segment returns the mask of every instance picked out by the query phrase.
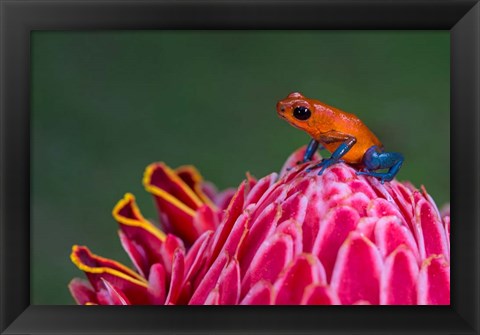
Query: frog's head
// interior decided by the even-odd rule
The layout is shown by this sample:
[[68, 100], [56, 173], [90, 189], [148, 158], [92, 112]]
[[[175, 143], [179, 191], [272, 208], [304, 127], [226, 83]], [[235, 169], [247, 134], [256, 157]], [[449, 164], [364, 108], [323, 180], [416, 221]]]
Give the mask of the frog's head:
[[279, 116], [284, 119], [292, 125], [307, 132], [311, 129], [313, 125], [312, 118], [314, 111], [314, 106], [310, 99], [307, 98], [300, 93], [295, 92], [290, 94], [284, 99], [279, 101], [276, 106], [276, 109]]

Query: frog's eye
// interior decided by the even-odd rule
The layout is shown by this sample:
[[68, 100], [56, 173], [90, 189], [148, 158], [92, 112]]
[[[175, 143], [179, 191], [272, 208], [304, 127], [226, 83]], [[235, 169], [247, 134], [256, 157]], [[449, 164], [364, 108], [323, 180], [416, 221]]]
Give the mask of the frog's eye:
[[306, 120], [311, 117], [311, 112], [307, 107], [301, 106], [299, 106], [295, 108], [293, 112], [293, 116], [298, 119], [304, 121], [302, 120]]

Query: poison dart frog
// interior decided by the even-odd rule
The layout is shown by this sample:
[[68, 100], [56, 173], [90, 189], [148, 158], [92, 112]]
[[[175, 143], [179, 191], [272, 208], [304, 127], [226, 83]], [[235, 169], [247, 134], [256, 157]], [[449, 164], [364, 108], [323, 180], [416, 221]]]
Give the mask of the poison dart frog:
[[[292, 125], [306, 132], [312, 138], [307, 147], [302, 164], [311, 161], [313, 155], [320, 145], [331, 153], [331, 157], [306, 170], [309, 171], [316, 168], [320, 168], [318, 175], [322, 174], [328, 167], [338, 162], [342, 161], [363, 167], [363, 171], [357, 171], [358, 175], [372, 176], [378, 178], [382, 184], [386, 181], [391, 181], [399, 171], [404, 159], [400, 153], [392, 152], [385, 152], [382, 144], [378, 139], [358, 117], [316, 100], [305, 97], [301, 93], [295, 92], [278, 102], [276, 106], [278, 115]], [[381, 169], [389, 169], [385, 172], [374, 172]]]

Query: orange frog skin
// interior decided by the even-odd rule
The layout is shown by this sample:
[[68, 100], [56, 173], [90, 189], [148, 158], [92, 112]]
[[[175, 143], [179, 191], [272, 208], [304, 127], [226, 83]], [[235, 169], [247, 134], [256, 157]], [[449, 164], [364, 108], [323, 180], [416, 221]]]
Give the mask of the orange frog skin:
[[[400, 168], [403, 161], [402, 155], [398, 153], [384, 152], [382, 143], [357, 116], [343, 111], [319, 101], [305, 97], [301, 93], [295, 92], [278, 102], [276, 107], [278, 115], [292, 125], [306, 132], [312, 139], [305, 153], [304, 162], [309, 162], [320, 144], [333, 155], [314, 167], [321, 167], [319, 175], [329, 166], [341, 160], [351, 164], [364, 166], [365, 170], [357, 173], [379, 178], [382, 182], [392, 180]], [[389, 171], [385, 173], [371, 171], [389, 167]]]

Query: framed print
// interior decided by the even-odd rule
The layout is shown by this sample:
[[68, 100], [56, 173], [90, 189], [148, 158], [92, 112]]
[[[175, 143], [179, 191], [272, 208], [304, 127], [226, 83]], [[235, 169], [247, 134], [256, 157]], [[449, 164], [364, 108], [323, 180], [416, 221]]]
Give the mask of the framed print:
[[[1, 332], [7, 334], [32, 333], [336, 333], [479, 333], [478, 244], [479, 6], [476, 1], [347, 2], [223, 1], [174, 2], [164, 1], [38, 1], [2, 1], [0, 206], [1, 234]], [[99, 305], [136, 305], [124, 307]]]

